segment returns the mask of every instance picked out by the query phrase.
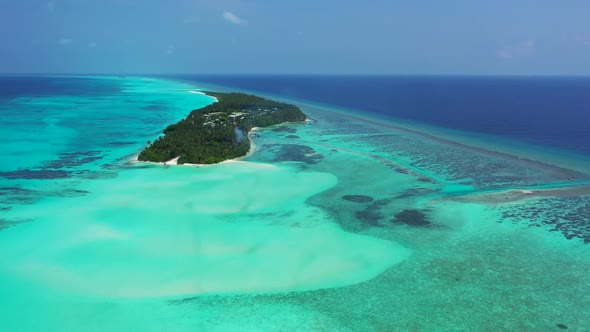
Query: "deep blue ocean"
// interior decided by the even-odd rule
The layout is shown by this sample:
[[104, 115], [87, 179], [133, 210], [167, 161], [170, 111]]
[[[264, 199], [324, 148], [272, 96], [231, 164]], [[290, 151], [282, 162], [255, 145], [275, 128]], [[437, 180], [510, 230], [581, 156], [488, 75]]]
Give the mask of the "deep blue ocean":
[[49, 77], [27, 76], [0, 76], [0, 100], [5, 100], [20, 97], [36, 97], [62, 95], [83, 96], [98, 96], [116, 93], [120, 91], [118, 87], [105, 81], [79, 77]]
[[538, 145], [552, 147], [590, 155], [590, 77], [444, 77], [422, 76], [418, 77], [390, 76], [180, 76], [181, 79], [243, 89], [294, 99], [311, 101], [411, 120], [441, 127], [464, 131], [497, 135]]

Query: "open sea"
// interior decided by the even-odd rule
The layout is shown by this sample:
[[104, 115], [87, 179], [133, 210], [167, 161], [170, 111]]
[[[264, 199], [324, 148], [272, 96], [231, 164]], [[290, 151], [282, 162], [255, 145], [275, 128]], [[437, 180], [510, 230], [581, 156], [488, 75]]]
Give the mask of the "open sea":
[[[196, 76], [143, 77], [103, 76], [0, 76], [0, 331], [531, 331], [590, 330], [590, 105], [590, 78], [538, 77]], [[135, 161], [145, 143], [158, 137], [164, 128], [216, 100], [197, 91], [244, 91], [296, 103], [311, 118], [308, 122], [260, 129], [252, 137], [253, 153], [237, 161], [208, 166], [173, 166]]]

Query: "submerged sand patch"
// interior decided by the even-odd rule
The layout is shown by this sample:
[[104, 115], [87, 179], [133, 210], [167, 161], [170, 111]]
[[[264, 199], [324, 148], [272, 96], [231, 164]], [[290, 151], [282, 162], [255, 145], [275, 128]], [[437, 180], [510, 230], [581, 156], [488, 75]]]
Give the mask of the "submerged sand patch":
[[89, 190], [97, 194], [76, 198], [65, 206], [51, 204], [30, 227], [38, 228], [33, 232], [13, 233], [11, 241], [2, 246], [6, 254], [19, 247], [27, 234], [43, 234], [44, 250], [0, 265], [1, 270], [60, 293], [78, 296], [117, 298], [185, 296], [216, 293], [256, 293], [306, 290], [345, 286], [369, 280], [407, 257], [410, 251], [391, 241], [346, 232], [319, 208], [309, 206], [304, 202], [307, 198], [335, 185], [337, 180], [332, 174], [313, 172], [305, 173], [263, 164], [236, 162], [205, 168], [159, 168], [132, 170], [120, 173], [119, 178], [96, 183]]

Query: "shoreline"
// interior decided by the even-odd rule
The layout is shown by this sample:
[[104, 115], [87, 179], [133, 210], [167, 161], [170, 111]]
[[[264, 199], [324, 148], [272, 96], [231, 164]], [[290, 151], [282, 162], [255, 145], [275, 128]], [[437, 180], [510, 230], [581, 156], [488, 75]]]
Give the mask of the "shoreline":
[[166, 166], [172, 165], [175, 166], [191, 166], [196, 167], [209, 166], [239, 162], [243, 162], [241, 159], [248, 157], [253, 153], [256, 147], [251, 137], [253, 133], [260, 129], [260, 127], [254, 127], [247, 133], [247, 137], [250, 143], [250, 148], [247, 153], [243, 156], [235, 158], [225, 160], [221, 162], [212, 164], [196, 164], [190, 163], [178, 164], [177, 161], [179, 157], [174, 158], [168, 161], [161, 163], [157, 163]]
[[204, 95], [214, 99], [216, 103], [217, 101], [218, 103], [218, 99], [215, 97], [207, 94], [201, 91], [195, 90], [189, 90], [188, 92], [190, 93]]
[[[165, 166], [183, 166], [202, 167], [213, 166], [223, 164], [227, 164], [241, 162], [246, 162], [241, 159], [251, 156], [255, 152], [256, 146], [252, 139], [252, 135], [262, 128], [259, 127], [254, 127], [247, 133], [247, 137], [250, 143], [250, 148], [247, 153], [243, 156], [235, 158], [225, 160], [218, 163], [208, 164], [198, 164], [190, 163], [178, 164], [177, 160], [181, 157], [176, 157], [170, 160], [163, 162], [142, 161], [138, 160], [139, 154], [134, 156], [131, 161], [133, 164], [146, 163], [155, 164]], [[284, 124], [279, 125], [285, 125]]]

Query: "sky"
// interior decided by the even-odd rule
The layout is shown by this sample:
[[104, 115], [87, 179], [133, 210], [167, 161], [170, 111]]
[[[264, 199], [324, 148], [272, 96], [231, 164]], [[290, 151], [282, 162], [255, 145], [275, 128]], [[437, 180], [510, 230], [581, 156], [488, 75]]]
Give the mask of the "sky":
[[356, 74], [451, 75], [590, 75], [590, 0], [551, 1], [547, 0], [430, 0], [297, 0], [0, 0], [0, 73], [18, 73], [181, 74]]

